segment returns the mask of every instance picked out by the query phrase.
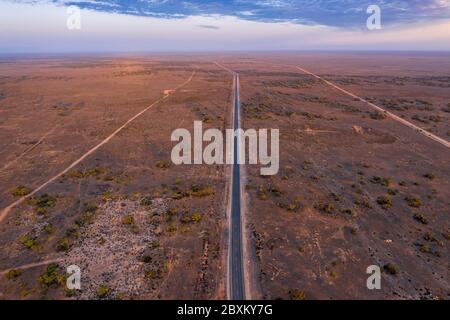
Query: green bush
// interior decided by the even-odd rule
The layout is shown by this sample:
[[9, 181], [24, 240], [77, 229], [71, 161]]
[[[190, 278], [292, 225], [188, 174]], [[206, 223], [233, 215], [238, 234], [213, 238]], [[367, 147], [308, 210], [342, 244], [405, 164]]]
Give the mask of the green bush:
[[52, 286], [58, 286], [64, 283], [65, 279], [63, 275], [59, 274], [58, 269], [59, 269], [59, 265], [54, 263], [47, 266], [45, 273], [38, 277], [38, 281], [43, 287], [48, 288]]

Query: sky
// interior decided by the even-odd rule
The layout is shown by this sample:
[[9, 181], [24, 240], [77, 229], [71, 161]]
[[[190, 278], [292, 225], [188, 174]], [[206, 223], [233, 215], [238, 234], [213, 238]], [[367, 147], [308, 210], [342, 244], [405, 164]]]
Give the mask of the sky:
[[[450, 0], [368, 0], [230, 0], [218, 1], [192, 0], [188, 1], [158, 0], [0, 0], [0, 53], [90, 52], [201, 51], [332, 50], [415, 50], [450, 51]], [[365, 23], [371, 14], [366, 12], [369, 5], [378, 5], [381, 10], [381, 30], [369, 30]], [[81, 8], [80, 29], [72, 30], [67, 29], [67, 20], [71, 15], [66, 9], [73, 5]]]

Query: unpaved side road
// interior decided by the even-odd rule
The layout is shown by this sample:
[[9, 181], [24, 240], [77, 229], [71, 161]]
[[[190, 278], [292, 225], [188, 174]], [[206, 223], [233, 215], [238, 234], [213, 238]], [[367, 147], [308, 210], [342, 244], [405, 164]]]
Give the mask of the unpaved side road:
[[126, 127], [132, 122], [138, 118], [143, 114], [154, 106], [162, 102], [168, 98], [190, 82], [193, 78], [195, 74], [195, 70], [191, 75], [186, 81], [175, 88], [171, 90], [167, 91], [163, 97], [157, 100], [147, 107], [132, 117], [116, 130], [102, 141], [93, 147], [62, 171], [42, 184], [27, 195], [19, 199], [2, 210], [0, 214], [0, 224], [6, 219], [11, 209], [24, 202], [25, 200], [34, 195], [43, 189], [48, 185], [52, 183], [68, 172], [100, 148], [107, 143]]

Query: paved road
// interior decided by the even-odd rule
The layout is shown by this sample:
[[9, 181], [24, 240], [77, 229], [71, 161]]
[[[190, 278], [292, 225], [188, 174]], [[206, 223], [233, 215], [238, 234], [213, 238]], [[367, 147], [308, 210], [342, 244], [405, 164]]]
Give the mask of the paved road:
[[[242, 243], [241, 206], [241, 196], [240, 173], [240, 166], [238, 163], [238, 155], [239, 143], [237, 135], [234, 136], [234, 159], [232, 169], [232, 179], [230, 229], [229, 269], [229, 292], [231, 300], [244, 300], [245, 298], [243, 264]], [[235, 130], [239, 128], [239, 111], [240, 107], [239, 96], [239, 75], [234, 72], [234, 96], [233, 119], [233, 129]]]

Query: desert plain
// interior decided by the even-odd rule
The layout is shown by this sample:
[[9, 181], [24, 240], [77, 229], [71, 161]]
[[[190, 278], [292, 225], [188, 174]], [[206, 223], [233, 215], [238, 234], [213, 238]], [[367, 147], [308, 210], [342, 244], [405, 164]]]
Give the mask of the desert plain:
[[[0, 57], [0, 299], [227, 299], [230, 179], [230, 165], [173, 165], [171, 133], [178, 128], [192, 129], [194, 121], [203, 121], [203, 126], [224, 131], [233, 125], [233, 75], [223, 67], [239, 74], [240, 122], [244, 129], [274, 128], [280, 130], [280, 170], [276, 176], [260, 176], [260, 166], [242, 165], [244, 270], [248, 299], [449, 299], [450, 181], [449, 147], [444, 142], [450, 140], [450, 54], [395, 53], [259, 53], [114, 56]], [[81, 291], [66, 288], [67, 266], [76, 265], [81, 269]], [[380, 291], [367, 289], [367, 267], [374, 265], [382, 270]], [[394, 118], [391, 114], [441, 139], [441, 143]], [[375, 110], [373, 104], [387, 111]]]

